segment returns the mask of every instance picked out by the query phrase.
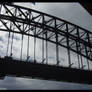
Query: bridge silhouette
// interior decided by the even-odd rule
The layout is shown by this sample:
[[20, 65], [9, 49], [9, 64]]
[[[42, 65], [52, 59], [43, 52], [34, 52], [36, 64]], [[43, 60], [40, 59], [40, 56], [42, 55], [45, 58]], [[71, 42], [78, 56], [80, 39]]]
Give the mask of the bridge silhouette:
[[[92, 62], [92, 32], [89, 31], [85, 29], [67, 21], [48, 14], [35, 10], [19, 6], [7, 3], [0, 3], [0, 31], [7, 32], [8, 34], [6, 55], [4, 57], [0, 57], [0, 78], [2, 79], [6, 76], [11, 76], [26, 77], [43, 79], [50, 80], [63, 81], [70, 82], [81, 83], [92, 84], [92, 72], [90, 63]], [[19, 49], [20, 47], [20, 54], [19, 59], [14, 59], [13, 56], [14, 52], [13, 54], [14, 35], [16, 34], [20, 34], [21, 38], [21, 43]], [[54, 44], [55, 48], [53, 51], [56, 52], [55, 56], [52, 56], [56, 58], [55, 63], [56, 64], [50, 64], [49, 54], [49, 43]], [[36, 51], [37, 39], [39, 39], [42, 41], [42, 45], [41, 49], [43, 49], [38, 53], [42, 52], [42, 55], [39, 63], [37, 59], [36, 58]], [[61, 58], [62, 54], [60, 52], [60, 47], [61, 47], [66, 50], [67, 54], [67, 57], [65, 54], [65, 59], [66, 57], [68, 62], [67, 67], [62, 65]], [[23, 48], [24, 36], [28, 37], [26, 47], [27, 45], [26, 59], [23, 59]], [[31, 36], [34, 40], [33, 55], [33, 60], [30, 60], [30, 54], [29, 49], [31, 48], [30, 43], [30, 38]], [[72, 62], [73, 61], [72, 58], [73, 58], [72, 53], [75, 53], [76, 55], [76, 61]], [[77, 66], [75, 67], [72, 66], [77, 63]], [[14, 53], [17, 55], [17, 52]], [[86, 64], [83, 62], [86, 61]], [[11, 47], [8, 46], [11, 45]], [[11, 38], [11, 43], [10, 41]], [[86, 66], [86, 70], [85, 68]]]

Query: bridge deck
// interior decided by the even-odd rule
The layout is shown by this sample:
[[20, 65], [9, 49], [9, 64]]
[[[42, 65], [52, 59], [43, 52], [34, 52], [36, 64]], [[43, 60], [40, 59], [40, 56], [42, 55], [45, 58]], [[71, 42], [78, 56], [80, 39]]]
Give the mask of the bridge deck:
[[41, 64], [35, 63], [26, 62], [22, 61], [14, 60], [10, 59], [12, 60], [6, 60], [2, 58], [0, 58], [0, 72], [1, 78], [4, 76], [8, 75], [13, 76], [26, 77], [43, 79], [48, 80], [64, 81], [69, 82], [81, 83], [92, 84], [92, 71], [82, 70], [70, 68], [56, 66], [48, 65]]

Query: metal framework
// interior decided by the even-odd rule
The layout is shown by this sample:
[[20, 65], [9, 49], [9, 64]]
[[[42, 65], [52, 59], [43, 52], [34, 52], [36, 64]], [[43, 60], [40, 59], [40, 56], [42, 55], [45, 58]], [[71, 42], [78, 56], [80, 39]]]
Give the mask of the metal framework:
[[[27, 35], [28, 36], [27, 59], [29, 55], [29, 36], [35, 37], [34, 38], [34, 62], [36, 62], [35, 57], [35, 52], [36, 38], [42, 39], [42, 63], [46, 60], [46, 65], [48, 62], [48, 41], [55, 44], [56, 46], [56, 61], [57, 61], [56, 65], [59, 65], [59, 46], [63, 47], [67, 49], [68, 55], [69, 67], [70, 67], [74, 64], [72, 63], [71, 62], [71, 58], [70, 51], [72, 51], [76, 53], [78, 58], [79, 66], [79, 68], [83, 68], [84, 67], [82, 59], [82, 57], [85, 57], [87, 60], [88, 68], [89, 70], [89, 60], [92, 61], [92, 32], [89, 31], [76, 25], [64, 20], [48, 14], [44, 13], [31, 9], [15, 5], [14, 5], [7, 3], [0, 3], [0, 31], [5, 31], [9, 32], [9, 36], [8, 38], [10, 37], [10, 33], [14, 33], [17, 33], [22, 34], [21, 52], [21, 60], [22, 58], [22, 53], [23, 39], [23, 35]], [[44, 57], [44, 39], [46, 42], [46, 58], [45, 60]], [[80, 67], [80, 66], [80, 61], [82, 65], [82, 67]], [[12, 39], [13, 37], [14, 34], [12, 35]], [[8, 45], [9, 43], [9, 39], [8, 40]], [[13, 39], [12, 41], [13, 44]], [[11, 48], [12, 50], [12, 45]], [[7, 49], [8, 51], [8, 46]], [[81, 57], [81, 62], [80, 60]]]

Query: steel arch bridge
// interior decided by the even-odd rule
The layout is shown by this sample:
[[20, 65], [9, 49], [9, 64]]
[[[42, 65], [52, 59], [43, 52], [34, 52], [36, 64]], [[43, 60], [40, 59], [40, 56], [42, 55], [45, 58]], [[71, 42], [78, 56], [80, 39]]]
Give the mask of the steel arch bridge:
[[[27, 8], [7, 3], [0, 3], [0, 31], [5, 31], [9, 33], [8, 40], [6, 56], [5, 57], [0, 59], [0, 71], [1, 76], [6, 75], [26, 76], [37, 77], [41, 77], [42, 75], [42, 78], [47, 79], [60, 80], [72, 82], [87, 83], [92, 83], [92, 72], [90, 68], [90, 62], [92, 62], [92, 32], [89, 31], [85, 29], [67, 21], [48, 14], [42, 12]], [[9, 45], [10, 33], [17, 33], [22, 35], [21, 46], [21, 51], [20, 60], [16, 60], [12, 59], [12, 51], [13, 47], [11, 46], [11, 55], [9, 58], [8, 53]], [[27, 60], [29, 57], [29, 38], [30, 36], [34, 38], [34, 61], [33, 63], [29, 62], [28, 63], [26, 59], [26, 62], [17, 62], [22, 60], [22, 55], [23, 41], [23, 37], [25, 34], [28, 38], [27, 51]], [[54, 65], [49, 65], [48, 62], [48, 42], [55, 44], [56, 58], [56, 64]], [[68, 67], [64, 67], [60, 66], [59, 47], [62, 47], [66, 49], [67, 50], [68, 58]], [[40, 63], [37, 62], [35, 53], [36, 45], [36, 38], [41, 39], [42, 41], [42, 62]], [[77, 60], [78, 64], [77, 68], [72, 68], [73, 64], [71, 61], [71, 51], [75, 53], [77, 56]], [[85, 58], [87, 63], [87, 65], [84, 65], [83, 60], [83, 58]], [[87, 70], [84, 70], [84, 67], [87, 66]], [[28, 69], [31, 69], [31, 76]], [[44, 51], [44, 47], [46, 48], [46, 52]], [[12, 40], [11, 44], [13, 44], [13, 40]], [[47, 44], [44, 44], [44, 40], [45, 42]], [[26, 69], [22, 70], [24, 67]], [[12, 62], [12, 61], [16, 61], [16, 62]], [[66, 76], [70, 76], [69, 78]], [[21, 70], [20, 67], [22, 67], [22, 68]], [[46, 55], [45, 57], [43, 56]], [[13, 39], [13, 35], [12, 38]], [[6, 66], [6, 70], [5, 68]], [[42, 70], [42, 74], [41, 72]], [[44, 74], [45, 72], [45, 76]]]

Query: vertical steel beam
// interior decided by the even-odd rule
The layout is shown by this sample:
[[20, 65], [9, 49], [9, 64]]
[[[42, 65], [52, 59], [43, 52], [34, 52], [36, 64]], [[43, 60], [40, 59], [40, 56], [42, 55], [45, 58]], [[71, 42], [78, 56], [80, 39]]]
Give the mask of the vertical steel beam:
[[[7, 49], [6, 56], [8, 56], [8, 53], [10, 41], [10, 34], [11, 34], [9, 30], [8, 38]], [[12, 26], [11, 27], [11, 22], [10, 25], [10, 30]]]
[[68, 24], [66, 24], [66, 30], [67, 32], [66, 37], [67, 47], [68, 59], [70, 69], [71, 67], [71, 61], [70, 52], [69, 47], [70, 49], [69, 43], [69, 39], [68, 28]]
[[45, 34], [46, 38], [46, 64], [48, 64], [48, 46], [47, 35], [48, 34], [46, 30]]
[[56, 57], [57, 65], [59, 65], [59, 51], [58, 48], [59, 50], [58, 43], [58, 35], [56, 33]]
[[[87, 36], [86, 34], [88, 41], [89, 44], [90, 42], [89, 33], [87, 31]], [[86, 47], [85, 45], [85, 50], [87, 58], [88, 56], [87, 45]], [[90, 70], [89, 63], [88, 57], [87, 59], [86, 57], [87, 60], [88, 70]]]
[[59, 53], [58, 40], [58, 34], [56, 28], [56, 18], [55, 20], [55, 28], [56, 40], [56, 60], [57, 64], [55, 65], [59, 65]]
[[[80, 65], [79, 54], [77, 53], [78, 65], [78, 66], [80, 70]], [[78, 50], [79, 45], [77, 41], [76, 42], [76, 46], [77, 52], [79, 52], [79, 48]]]
[[[88, 53], [86, 45], [85, 48], [86, 55], [88, 58]], [[88, 70], [90, 70], [89, 66], [89, 62], [87, 57], [86, 59], [87, 59]]]
[[9, 30], [8, 38], [7, 49], [6, 56], [8, 56], [9, 44], [10, 40], [9, 42], [10, 38], [10, 32]]
[[[12, 55], [13, 44], [14, 32], [12, 33], [12, 37], [11, 48], [11, 57]], [[13, 30], [14, 30], [14, 29], [13, 28]]]
[[34, 63], [36, 63], [36, 27], [35, 25], [34, 36]]
[[[42, 62], [44, 59], [44, 40], [42, 38]], [[44, 39], [44, 34], [42, 34], [42, 35]]]
[[[44, 61], [44, 40], [43, 38], [42, 41], [42, 61]], [[42, 32], [43, 30], [42, 37], [44, 38], [44, 15], [42, 15]]]
[[[28, 62], [29, 52], [29, 36], [28, 34], [28, 39], [27, 50], [27, 60]], [[29, 30], [28, 33], [29, 35]], [[29, 25], [29, 27], [30, 27], [30, 26]]]
[[[81, 55], [81, 48], [80, 41], [78, 45], [79, 49], [78, 47], [78, 51]], [[80, 38], [78, 26], [77, 28], [77, 32], [78, 40]], [[82, 57], [80, 54], [81, 64], [83, 69], [83, 64]]]
[[[91, 43], [90, 38], [89, 36], [89, 33], [87, 32], [88, 43], [92, 44]], [[90, 55], [92, 53], [91, 50], [91, 48], [89, 48], [90, 52]], [[90, 57], [90, 56], [89, 55], [89, 57]], [[92, 57], [91, 56], [91, 58], [92, 58]]]
[[[81, 66], [82, 70], [83, 68], [84, 64], [83, 66], [83, 60], [81, 54], [80, 56], [82, 68]], [[80, 49], [80, 54], [81, 52], [81, 47]]]
[[23, 43], [23, 33], [22, 36], [21, 48], [20, 60], [22, 60], [22, 55]]

